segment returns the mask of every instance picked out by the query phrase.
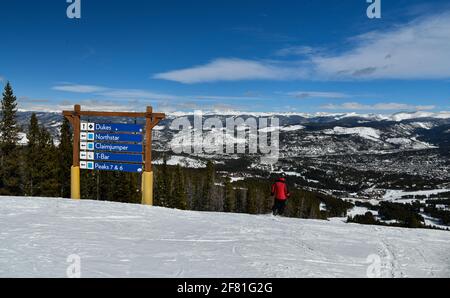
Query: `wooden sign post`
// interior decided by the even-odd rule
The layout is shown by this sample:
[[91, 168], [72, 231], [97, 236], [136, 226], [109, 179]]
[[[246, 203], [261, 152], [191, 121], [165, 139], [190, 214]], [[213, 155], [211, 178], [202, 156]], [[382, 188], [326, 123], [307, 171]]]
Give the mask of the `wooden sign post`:
[[[114, 112], [82, 111], [80, 105], [75, 105], [73, 111], [63, 111], [63, 115], [68, 119], [72, 126], [74, 132], [73, 143], [73, 164], [71, 168], [71, 199], [81, 199], [80, 186], [80, 169], [95, 170], [103, 170], [142, 173], [142, 203], [146, 205], [153, 205], [153, 182], [152, 159], [152, 130], [161, 120], [165, 118], [165, 114], [161, 113], [153, 113], [152, 107], [147, 107], [146, 113], [122, 112]], [[145, 149], [142, 153], [142, 139], [138, 134], [142, 134], [142, 130], [139, 125], [115, 124], [81, 123], [81, 116], [100, 117], [118, 117], [145, 118]], [[142, 154], [144, 155], [144, 169], [142, 169]], [[115, 142], [114, 144], [104, 143], [106, 141]], [[80, 161], [80, 156], [86, 160]], [[85, 151], [80, 152], [80, 148]], [[80, 141], [82, 136], [83, 142]]]

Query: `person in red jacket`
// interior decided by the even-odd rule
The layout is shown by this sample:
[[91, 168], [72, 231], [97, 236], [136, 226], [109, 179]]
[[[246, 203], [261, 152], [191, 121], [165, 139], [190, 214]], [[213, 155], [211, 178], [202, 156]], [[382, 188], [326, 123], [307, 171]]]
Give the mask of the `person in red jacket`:
[[290, 196], [286, 183], [286, 179], [284, 178], [279, 178], [272, 186], [271, 195], [274, 196], [275, 200], [274, 205], [272, 209], [273, 213], [274, 216], [279, 215], [283, 215], [287, 200]]

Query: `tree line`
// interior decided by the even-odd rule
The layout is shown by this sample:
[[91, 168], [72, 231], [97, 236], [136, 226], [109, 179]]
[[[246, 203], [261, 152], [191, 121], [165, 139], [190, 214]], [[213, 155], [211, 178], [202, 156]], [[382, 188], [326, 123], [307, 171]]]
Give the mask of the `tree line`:
[[[202, 211], [259, 214], [265, 214], [270, 213], [273, 205], [273, 199], [271, 195], [270, 180], [258, 178], [250, 178], [233, 182], [229, 177], [224, 177], [217, 175], [214, 162], [208, 161], [205, 169], [190, 169], [167, 165], [167, 156], [163, 156], [163, 163], [155, 168], [155, 205], [164, 207]], [[290, 217], [305, 218], [324, 218], [325, 213], [319, 209], [321, 201], [318, 194], [291, 187], [291, 197], [288, 202], [285, 215]]]
[[28, 126], [26, 136], [22, 133], [17, 121], [17, 99], [9, 82], [5, 86], [2, 96], [0, 114], [0, 195], [19, 196], [27, 196], [68, 197], [70, 193], [70, 169], [72, 154], [72, 135], [68, 121], [64, 119], [60, 128], [60, 134], [56, 145], [52, 136], [46, 128], [39, 124], [36, 114], [32, 114]]

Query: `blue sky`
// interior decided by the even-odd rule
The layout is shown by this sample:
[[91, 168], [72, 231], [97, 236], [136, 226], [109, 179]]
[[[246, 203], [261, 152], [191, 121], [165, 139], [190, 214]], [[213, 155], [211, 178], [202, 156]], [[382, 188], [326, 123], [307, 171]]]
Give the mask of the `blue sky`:
[[2, 29], [0, 59], [0, 80], [3, 85], [8, 79], [13, 85], [21, 109], [58, 111], [79, 102], [87, 109], [128, 110], [142, 110], [149, 104], [161, 111], [224, 110], [294, 112], [350, 112], [387, 114], [402, 111], [450, 111], [450, 5], [449, 1], [382, 0], [382, 18], [377, 20], [366, 18], [366, 0], [325, 0], [321, 1], [221, 0], [148, 1], [142, 0], [82, 0], [82, 18], [78, 20], [66, 18], [66, 0], [27, 1], [5, 0], [1, 2], [0, 25]]

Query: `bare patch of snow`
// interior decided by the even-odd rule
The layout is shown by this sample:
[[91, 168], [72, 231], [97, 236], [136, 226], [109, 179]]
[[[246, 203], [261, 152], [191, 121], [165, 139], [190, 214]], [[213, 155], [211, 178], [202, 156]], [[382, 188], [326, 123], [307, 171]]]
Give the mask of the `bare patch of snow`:
[[303, 130], [305, 127], [301, 125], [293, 125], [289, 126], [286, 126], [281, 128], [282, 131], [294, 131]]
[[390, 138], [386, 139], [386, 142], [397, 145], [411, 145], [412, 141], [411, 139], [407, 138]]
[[243, 177], [231, 177], [230, 179], [233, 184], [233, 182], [242, 181], [246, 179]]
[[428, 197], [431, 195], [433, 195], [446, 192], [450, 192], [450, 189], [437, 189], [429, 190], [415, 191], [393, 190], [388, 189], [385, 194], [382, 198], [382, 200], [391, 201], [395, 201], [400, 200], [403, 202], [412, 202], [416, 200], [414, 199], [402, 199], [402, 197], [409, 196], [424, 196]]
[[429, 122], [415, 122], [411, 124], [415, 126], [415, 127], [422, 128], [428, 130], [432, 129], [435, 125], [433, 123]]
[[[190, 168], [204, 168], [206, 167], [206, 163], [202, 161], [194, 159], [189, 157], [179, 156], [171, 156], [167, 161], [167, 165], [173, 166], [180, 165], [181, 167]], [[159, 165], [163, 164], [163, 159], [159, 159], [153, 162], [154, 164]]]
[[348, 211], [347, 214], [349, 216], [353, 217], [357, 215], [364, 215], [368, 212], [371, 212], [374, 216], [378, 216], [378, 211], [370, 210], [368, 208], [364, 207], [355, 206], [355, 207]]
[[18, 144], [21, 145], [27, 145], [29, 141], [27, 137], [27, 134], [22, 132], [19, 132], [18, 137], [19, 137]]
[[160, 131], [165, 129], [165, 126], [161, 125], [158, 125], [154, 127], [153, 130]]
[[381, 132], [378, 130], [373, 128], [367, 127], [356, 127], [352, 128], [338, 127], [334, 127], [334, 129], [332, 130], [324, 130], [324, 133], [328, 135], [357, 135], [361, 137], [361, 138], [368, 139], [374, 141], [379, 141]]

